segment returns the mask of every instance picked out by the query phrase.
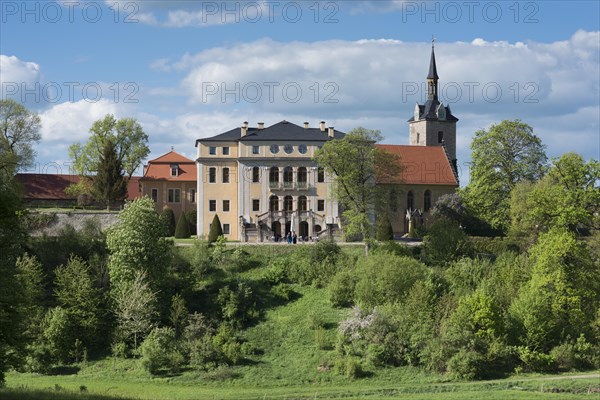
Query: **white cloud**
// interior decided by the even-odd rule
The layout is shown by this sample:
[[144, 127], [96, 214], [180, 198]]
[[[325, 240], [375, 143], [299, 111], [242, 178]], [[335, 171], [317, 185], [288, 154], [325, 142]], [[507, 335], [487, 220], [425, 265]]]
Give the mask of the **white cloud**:
[[[426, 91], [425, 82], [430, 52], [428, 43], [406, 43], [394, 40], [378, 40], [303, 42], [287, 43], [264, 39], [253, 42], [214, 48], [195, 54], [186, 53], [178, 61], [157, 60], [153, 65], [165, 71], [188, 71], [180, 86], [183, 93], [188, 93], [192, 105], [204, 104], [213, 105], [242, 103], [263, 110], [292, 112], [299, 108], [303, 110], [324, 109], [331, 113], [342, 113], [354, 110], [370, 113], [406, 111], [407, 116], [416, 101], [423, 101]], [[459, 113], [469, 111], [489, 112], [490, 108], [507, 113], [541, 115], [550, 112], [567, 113], [585, 105], [597, 104], [600, 87], [598, 51], [599, 32], [580, 32], [574, 34], [569, 40], [547, 44], [534, 42], [524, 43], [492, 42], [476, 39], [470, 43], [458, 42], [437, 44], [436, 51], [442, 101], [453, 104], [453, 110]], [[285, 84], [301, 87], [303, 96], [295, 103], [294, 90], [284, 94]], [[327, 94], [338, 103], [329, 103], [324, 100]], [[337, 89], [325, 89], [326, 83], [333, 83]], [[274, 102], [268, 95], [274, 87]]]
[[0, 54], [0, 98], [14, 97], [10, 94], [15, 91], [18, 98], [23, 85], [28, 88], [33, 88], [35, 83], [39, 81], [41, 74], [41, 68], [37, 63], [24, 61], [15, 56], [9, 56]]
[[80, 141], [85, 141], [89, 136], [89, 129], [95, 121], [101, 119], [107, 114], [112, 114], [118, 117], [124, 116], [123, 106], [104, 99], [94, 103], [83, 100], [75, 102], [67, 102], [55, 105], [40, 114], [42, 125], [41, 131], [43, 143], [51, 146], [54, 142], [71, 144]]

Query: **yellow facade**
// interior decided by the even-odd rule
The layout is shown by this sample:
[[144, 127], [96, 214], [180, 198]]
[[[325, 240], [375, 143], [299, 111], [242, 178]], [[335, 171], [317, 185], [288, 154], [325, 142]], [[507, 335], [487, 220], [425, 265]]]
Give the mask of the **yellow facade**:
[[331, 183], [324, 174], [320, 173], [313, 159], [316, 150], [331, 138], [329, 130], [313, 129], [308, 138], [302, 138], [302, 128], [286, 122], [274, 126], [274, 131], [279, 132], [283, 129], [293, 129], [299, 133], [296, 140], [291, 140], [284, 134], [282, 139], [260, 140], [262, 132], [270, 134], [267, 128], [247, 128], [254, 133], [252, 140], [245, 141], [244, 127], [238, 129], [237, 136], [219, 142], [218, 137], [197, 141], [197, 167], [199, 200], [197, 205], [198, 219], [197, 229], [200, 237], [207, 236], [214, 216], [218, 214], [226, 239], [247, 242], [257, 242], [273, 240], [294, 231], [302, 240], [310, 240], [339, 228], [338, 204], [331, 196]]

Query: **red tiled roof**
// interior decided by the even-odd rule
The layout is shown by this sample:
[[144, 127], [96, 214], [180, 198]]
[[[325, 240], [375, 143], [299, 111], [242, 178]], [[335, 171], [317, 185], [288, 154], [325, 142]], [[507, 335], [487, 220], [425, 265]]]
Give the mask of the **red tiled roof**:
[[[173, 151], [172, 151], [164, 155], [148, 162], [148, 164], [145, 168], [144, 175], [141, 180], [155, 180], [178, 181], [197, 181], [197, 169], [194, 161], [183, 156]], [[171, 164], [178, 164], [179, 167], [178, 176], [171, 176]]]
[[16, 180], [22, 184], [24, 188], [23, 195], [25, 199], [54, 200], [72, 200], [76, 198], [68, 195], [64, 192], [69, 185], [79, 183], [80, 177], [76, 175], [44, 174], [20, 174], [15, 175]]
[[458, 186], [458, 183], [449, 160], [442, 146], [421, 146], [399, 145], [376, 145], [377, 148], [399, 156], [399, 161], [402, 167], [402, 172], [390, 183], [420, 185], [449, 185]]
[[182, 155], [174, 151], [171, 151], [153, 160], [150, 160], [149, 163], [194, 163], [194, 161], [185, 157]]
[[[72, 184], [79, 183], [80, 177], [76, 175], [50, 174], [34, 174], [20, 173], [15, 176], [16, 180], [22, 184], [24, 189], [23, 194], [24, 199], [31, 200], [75, 200], [76, 197], [66, 195], [65, 190]], [[140, 177], [132, 177], [128, 183], [128, 194], [127, 199], [130, 200], [140, 197], [139, 181]]]

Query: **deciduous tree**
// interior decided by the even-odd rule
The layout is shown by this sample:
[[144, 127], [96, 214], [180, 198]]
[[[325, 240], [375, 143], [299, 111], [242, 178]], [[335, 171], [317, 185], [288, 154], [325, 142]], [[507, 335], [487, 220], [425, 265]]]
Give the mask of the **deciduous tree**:
[[117, 288], [113, 293], [115, 304], [115, 313], [120, 332], [126, 339], [133, 339], [134, 349], [137, 349], [139, 339], [149, 332], [155, 326], [155, 322], [158, 316], [156, 305], [157, 299], [156, 293], [152, 291], [147, 281], [146, 275], [144, 271], [138, 271], [131, 282]]
[[535, 136], [531, 127], [517, 119], [513, 121], [506, 120], [497, 125], [493, 125], [487, 130], [480, 130], [476, 132], [471, 146], [472, 152], [472, 162], [470, 170], [470, 181], [463, 193], [463, 197], [469, 208], [478, 217], [487, 222], [492, 228], [505, 230], [509, 225], [510, 221], [509, 210], [509, 197], [511, 191], [517, 183], [524, 181], [537, 181], [544, 175], [547, 159], [544, 146], [539, 138]]
[[104, 119], [95, 121], [90, 129], [91, 136], [85, 144], [76, 143], [69, 147], [69, 154], [73, 162], [75, 172], [83, 177], [93, 175], [99, 171], [103, 152], [108, 141], [114, 144], [117, 160], [121, 163], [123, 175], [130, 178], [142, 162], [145, 157], [149, 154], [148, 137], [141, 126], [135, 119], [129, 118], [117, 119], [112, 115], [106, 115]]
[[516, 186], [511, 193], [511, 234], [533, 243], [538, 235], [555, 227], [563, 227], [573, 232], [577, 232], [580, 228], [595, 229], [600, 229], [600, 188], [598, 183], [600, 179], [600, 163], [596, 160], [585, 161], [579, 154], [567, 153], [559, 159], [555, 159], [547, 175], [538, 183], [523, 182]]
[[171, 245], [170, 241], [164, 237], [165, 228], [162, 220], [155, 210], [154, 202], [147, 196], [127, 204], [124, 210], [119, 213], [119, 221], [113, 226], [107, 230], [107, 246], [110, 254], [108, 267], [112, 287], [116, 288], [121, 285], [133, 282], [137, 273], [143, 271], [147, 273], [150, 286], [156, 291], [161, 285], [161, 281], [165, 279], [165, 269], [168, 263]]
[[327, 142], [315, 155], [316, 162], [334, 179], [334, 193], [344, 211], [342, 215], [346, 235], [350, 237], [361, 235], [365, 243], [365, 251], [368, 255], [369, 242], [374, 236], [374, 209], [376, 201], [377, 190], [376, 181], [385, 182], [399, 173], [398, 164], [394, 155], [377, 149], [374, 144], [382, 138], [379, 131], [359, 127], [346, 134], [344, 138]]
[[33, 147], [41, 138], [39, 131], [41, 126], [41, 121], [39, 116], [14, 100], [8, 99], [6, 100], [0, 100], [0, 173], [4, 173], [8, 175], [12, 175], [20, 169], [30, 166], [33, 162], [35, 155]]

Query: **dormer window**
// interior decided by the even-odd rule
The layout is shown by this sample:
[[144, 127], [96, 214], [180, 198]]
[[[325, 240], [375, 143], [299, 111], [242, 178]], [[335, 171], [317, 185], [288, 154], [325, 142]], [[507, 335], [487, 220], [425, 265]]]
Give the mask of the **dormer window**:
[[439, 105], [437, 112], [438, 119], [443, 120], [447, 119], [446, 118], [446, 110], [443, 104], [443, 103]]
[[170, 167], [170, 172], [172, 177], [177, 177], [179, 174], [179, 168], [178, 164], [171, 164]]

